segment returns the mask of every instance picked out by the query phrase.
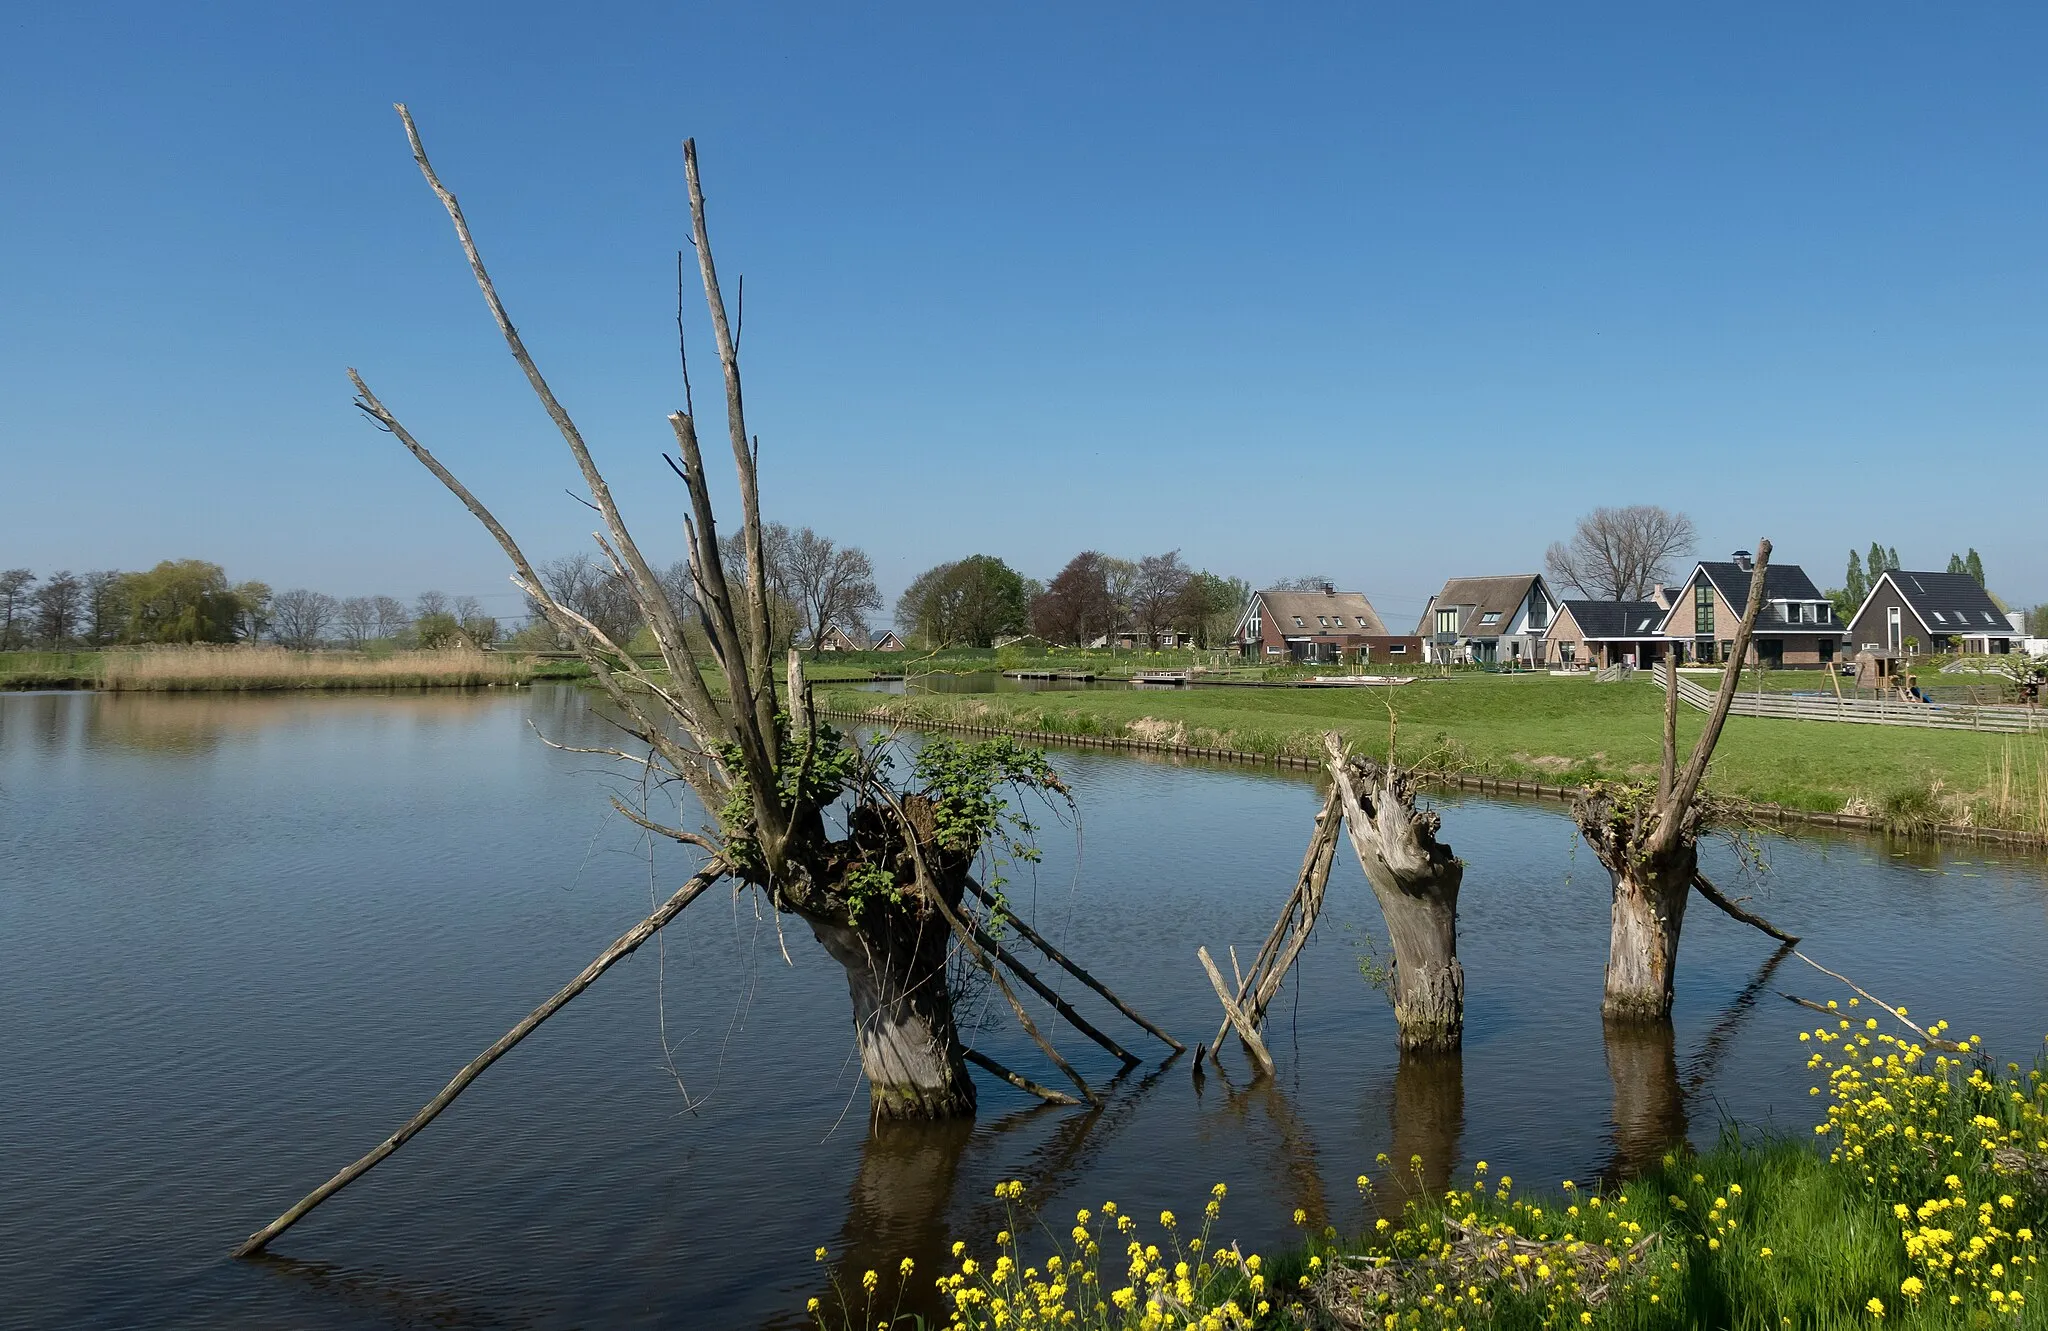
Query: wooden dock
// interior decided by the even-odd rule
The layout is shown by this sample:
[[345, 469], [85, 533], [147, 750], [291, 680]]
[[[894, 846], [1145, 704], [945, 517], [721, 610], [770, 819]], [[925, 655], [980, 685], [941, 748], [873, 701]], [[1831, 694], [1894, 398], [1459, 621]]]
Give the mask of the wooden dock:
[[1090, 682], [1097, 680], [1097, 676], [1094, 672], [1047, 670], [1012, 670], [1002, 672], [1003, 677], [1020, 680]]

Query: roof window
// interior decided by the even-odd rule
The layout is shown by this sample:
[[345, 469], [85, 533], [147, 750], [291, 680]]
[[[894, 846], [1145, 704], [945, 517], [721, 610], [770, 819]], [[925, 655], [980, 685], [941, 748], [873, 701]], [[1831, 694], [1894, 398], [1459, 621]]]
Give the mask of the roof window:
[[1490, 611], [1483, 614], [1480, 621], [1482, 625], [1492, 625], [1497, 623], [1500, 619], [1500, 612], [1496, 611]]

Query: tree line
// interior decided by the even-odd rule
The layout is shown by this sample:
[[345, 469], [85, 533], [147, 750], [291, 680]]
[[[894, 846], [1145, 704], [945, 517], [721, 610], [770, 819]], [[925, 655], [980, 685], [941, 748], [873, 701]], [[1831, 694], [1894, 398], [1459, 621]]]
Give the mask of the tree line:
[[0, 649], [95, 649], [122, 645], [272, 643], [299, 650], [335, 644], [361, 648], [380, 640], [406, 646], [440, 646], [462, 641], [487, 646], [498, 638], [498, 625], [474, 597], [425, 591], [408, 604], [390, 596], [337, 597], [303, 587], [276, 592], [264, 581], [231, 582], [222, 566], [200, 559], [165, 560], [146, 571], [97, 570], [79, 574], [64, 569], [41, 577], [26, 567], [0, 571]]
[[1028, 578], [994, 555], [978, 554], [936, 565], [917, 576], [898, 599], [894, 615], [897, 628], [919, 646], [988, 647], [1003, 638], [1031, 633], [1055, 645], [1085, 646], [1129, 632], [1151, 645], [1168, 633], [1205, 648], [1226, 641], [1251, 590], [1247, 581], [1192, 569], [1177, 550], [1130, 560], [1089, 549], [1073, 557], [1047, 584]]

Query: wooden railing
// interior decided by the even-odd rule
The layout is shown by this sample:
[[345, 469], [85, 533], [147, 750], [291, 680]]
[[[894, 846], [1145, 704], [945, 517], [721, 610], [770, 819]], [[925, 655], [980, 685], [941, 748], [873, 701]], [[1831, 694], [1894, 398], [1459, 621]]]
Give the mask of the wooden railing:
[[[2048, 733], [2048, 718], [2041, 709], [2015, 705], [1927, 703], [1890, 696], [1868, 697], [1801, 696], [1753, 688], [1739, 689], [1730, 709], [1736, 715], [2001, 733]], [[1716, 692], [1680, 675], [1677, 684], [1680, 699], [1697, 710], [1710, 711]], [[1658, 663], [1652, 674], [1659, 688], [1664, 687], [1666, 665]]]

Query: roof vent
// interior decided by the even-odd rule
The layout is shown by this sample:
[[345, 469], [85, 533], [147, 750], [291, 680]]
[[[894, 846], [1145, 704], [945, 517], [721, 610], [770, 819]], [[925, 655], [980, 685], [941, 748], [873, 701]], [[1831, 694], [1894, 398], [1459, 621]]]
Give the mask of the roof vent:
[[1736, 550], [1732, 556], [1733, 562], [1739, 570], [1746, 572], [1753, 571], [1753, 564], [1752, 553], [1747, 550]]

